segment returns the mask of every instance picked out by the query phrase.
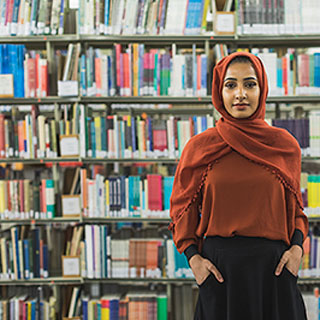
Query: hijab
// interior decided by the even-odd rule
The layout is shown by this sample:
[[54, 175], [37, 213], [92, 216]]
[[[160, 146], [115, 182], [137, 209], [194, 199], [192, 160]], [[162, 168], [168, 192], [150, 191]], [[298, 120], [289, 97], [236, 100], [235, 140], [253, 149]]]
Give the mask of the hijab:
[[[213, 105], [222, 116], [217, 122], [215, 127], [208, 129], [202, 133], [194, 136], [188, 141], [182, 152], [175, 174], [172, 194], [170, 200], [170, 215], [172, 222], [168, 229], [173, 230], [175, 223], [197, 198], [206, 179], [207, 173], [220, 158], [235, 150], [246, 158], [274, 174], [283, 185], [289, 190], [294, 202], [303, 210], [303, 206], [300, 185], [301, 163], [301, 151], [298, 142], [287, 130], [270, 126], [265, 120], [266, 101], [268, 92], [268, 84], [266, 72], [262, 61], [255, 55], [245, 52], [236, 52], [223, 58], [215, 67], [213, 71], [212, 94]], [[231, 61], [238, 56], [244, 56], [249, 58], [256, 72], [260, 88], [259, 104], [255, 112], [249, 117], [240, 119], [232, 117], [225, 109], [222, 97], [223, 84], [226, 71]]]

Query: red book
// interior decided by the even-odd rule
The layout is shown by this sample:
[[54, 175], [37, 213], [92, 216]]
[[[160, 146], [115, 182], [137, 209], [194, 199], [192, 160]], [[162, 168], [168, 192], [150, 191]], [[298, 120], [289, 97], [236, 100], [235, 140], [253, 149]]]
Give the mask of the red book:
[[44, 274], [43, 261], [43, 239], [40, 239], [40, 249], [39, 247], [40, 251], [40, 278], [44, 278]]
[[116, 84], [120, 91], [121, 84], [120, 81], [120, 76], [121, 72], [120, 67], [120, 60], [121, 48], [121, 44], [115, 44], [116, 58]]
[[309, 80], [309, 69], [310, 71], [309, 64], [309, 55], [307, 54], [300, 54], [298, 57], [298, 72], [299, 86], [303, 87], [304, 86], [310, 87]]
[[11, 180], [7, 181], [7, 201], [8, 211], [11, 212], [12, 208], [11, 198], [10, 185], [10, 181]]
[[48, 94], [48, 69], [47, 60], [43, 59], [41, 59], [41, 71], [40, 69], [41, 75], [41, 89], [40, 87], [41, 93], [41, 97], [46, 97]]
[[163, 206], [162, 205], [162, 177], [161, 175], [153, 174], [149, 174], [147, 175], [148, 189], [148, 204], [149, 210], [162, 210]]
[[28, 58], [27, 63], [27, 70], [28, 92], [28, 96], [25, 97], [36, 97], [37, 81], [37, 77], [36, 68], [37, 70], [36, 63], [36, 59]]
[[20, 212], [24, 212], [25, 211], [24, 204], [24, 182], [23, 180], [19, 180], [19, 202]]
[[36, 77], [35, 75], [36, 83], [36, 97], [40, 97], [41, 80], [40, 65], [40, 54], [36, 54], [35, 65], [35, 69]]
[[124, 94], [125, 96], [129, 96], [130, 94], [130, 74], [131, 70], [129, 64], [130, 66], [129, 59], [129, 55], [128, 53], [124, 53], [122, 54], [123, 60], [123, 82]]
[[96, 96], [101, 96], [102, 83], [101, 82], [101, 59], [96, 57], [95, 60], [95, 70], [96, 88]]
[[5, 123], [5, 118], [4, 114], [0, 114], [0, 158], [4, 158], [5, 156], [5, 126], [4, 121]]
[[153, 120], [153, 149], [156, 150], [163, 151], [168, 148], [167, 134], [166, 121], [161, 119]]

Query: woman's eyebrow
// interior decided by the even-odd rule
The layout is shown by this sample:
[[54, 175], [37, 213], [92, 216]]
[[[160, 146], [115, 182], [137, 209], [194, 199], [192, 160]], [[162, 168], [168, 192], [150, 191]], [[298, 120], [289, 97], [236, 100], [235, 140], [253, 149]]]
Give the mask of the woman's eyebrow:
[[[225, 79], [224, 78], [224, 82], [230, 80], [236, 81], [238, 79], [236, 78], [229, 77]], [[258, 80], [254, 77], [247, 77], [242, 80]]]

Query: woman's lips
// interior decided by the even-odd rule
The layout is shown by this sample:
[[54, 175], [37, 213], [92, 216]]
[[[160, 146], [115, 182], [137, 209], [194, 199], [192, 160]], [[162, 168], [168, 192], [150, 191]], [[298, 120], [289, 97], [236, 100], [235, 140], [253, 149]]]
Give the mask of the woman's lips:
[[237, 104], [233, 106], [236, 110], [241, 110], [239, 111], [244, 110], [250, 105], [246, 104]]

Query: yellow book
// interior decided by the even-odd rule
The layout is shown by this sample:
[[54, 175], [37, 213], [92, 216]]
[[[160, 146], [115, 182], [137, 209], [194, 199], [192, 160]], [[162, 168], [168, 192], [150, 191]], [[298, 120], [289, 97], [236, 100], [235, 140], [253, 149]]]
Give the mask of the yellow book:
[[24, 181], [24, 209], [25, 213], [30, 212], [30, 194], [31, 196], [30, 187], [30, 180], [26, 179]]
[[201, 28], [201, 31], [204, 32], [206, 31], [207, 23], [207, 14], [209, 6], [210, 0], [205, 0], [204, 4], [203, 13]]
[[5, 182], [4, 180], [0, 180], [0, 214], [4, 213], [6, 208], [6, 204], [5, 189]]
[[[128, 115], [127, 118], [127, 125], [131, 133], [131, 131], [132, 122], [131, 115]], [[130, 152], [131, 154], [132, 152], [132, 148], [131, 143], [128, 148]]]
[[312, 183], [310, 179], [310, 178], [309, 176], [308, 183], [308, 195], [307, 193], [308, 197], [308, 206], [311, 207], [312, 207]]
[[99, 158], [101, 157], [101, 149], [102, 151], [101, 142], [101, 117], [94, 117], [95, 131], [96, 149], [96, 157]]
[[109, 304], [110, 302], [108, 298], [104, 297], [102, 297], [101, 300], [101, 320], [109, 320], [110, 318], [110, 308]]
[[138, 89], [139, 83], [139, 61], [139, 44], [135, 43], [133, 45], [133, 96], [138, 96], [138, 95], [139, 87]]
[[27, 320], [32, 320], [31, 313], [32, 306], [30, 301], [28, 301], [27, 304]]
[[109, 188], [109, 181], [107, 178], [105, 181], [105, 187], [106, 203], [107, 213], [109, 216], [110, 208], [110, 203]]
[[70, 121], [68, 120], [66, 120], [66, 126], [65, 130], [66, 130], [65, 134], [68, 135], [70, 135]]
[[1, 238], [0, 242], [1, 248], [1, 261], [3, 270], [2, 271], [5, 276], [8, 272], [7, 267], [7, 260], [8, 258], [6, 252], [6, 240], [5, 238]]

